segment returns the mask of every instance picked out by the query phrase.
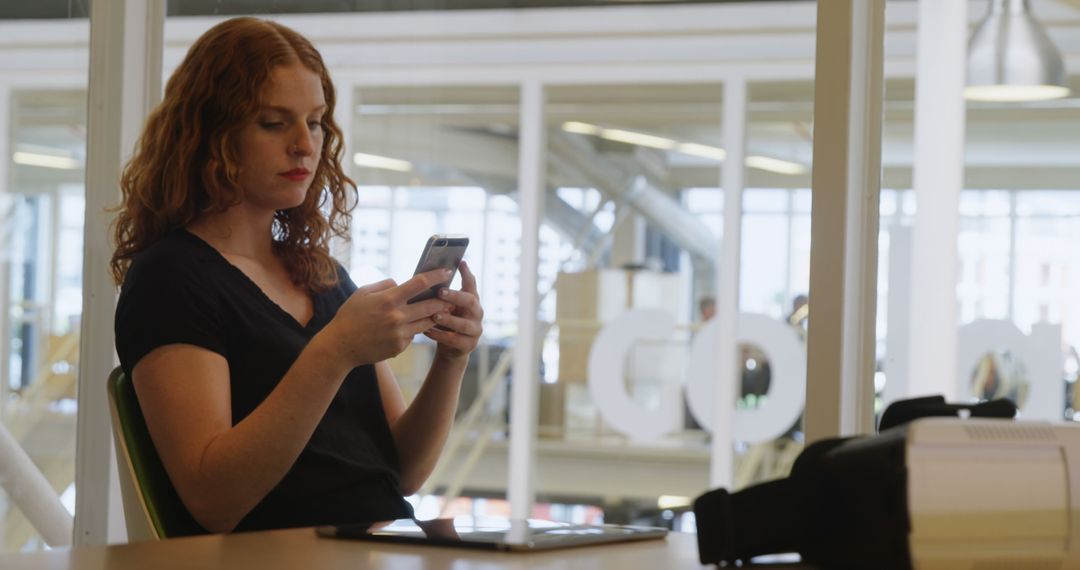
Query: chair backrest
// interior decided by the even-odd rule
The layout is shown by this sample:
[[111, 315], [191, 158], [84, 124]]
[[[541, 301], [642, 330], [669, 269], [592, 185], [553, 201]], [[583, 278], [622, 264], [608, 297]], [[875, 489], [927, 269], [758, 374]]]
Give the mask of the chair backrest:
[[191, 516], [177, 494], [162, 464], [151, 439], [130, 378], [118, 367], [110, 374], [107, 385], [120, 482], [129, 541], [152, 540], [208, 533]]

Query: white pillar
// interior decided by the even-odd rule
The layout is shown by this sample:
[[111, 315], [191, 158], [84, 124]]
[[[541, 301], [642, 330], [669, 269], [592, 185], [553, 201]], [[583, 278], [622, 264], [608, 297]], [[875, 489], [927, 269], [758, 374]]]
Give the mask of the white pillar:
[[[336, 104], [334, 114], [334, 118], [342, 132], [342, 159], [344, 171], [353, 178], [351, 174], [354, 168], [353, 159], [353, 147], [352, 143], [353, 119], [355, 115], [354, 102], [355, 87], [351, 82], [337, 88], [336, 95]], [[330, 247], [332, 255], [348, 269], [352, 271], [352, 241], [334, 237], [331, 241]], [[353, 229], [350, 227], [350, 237]]]
[[9, 326], [8, 285], [11, 257], [10, 245], [12, 232], [10, 218], [13, 214], [14, 203], [10, 191], [10, 175], [11, 149], [9, 145], [13, 134], [10, 125], [12, 99], [10, 95], [10, 86], [0, 84], [0, 422], [3, 421], [8, 392], [9, 348], [8, 336]]
[[112, 215], [104, 210], [117, 204], [121, 166], [128, 157], [141, 130], [145, 115], [160, 98], [164, 0], [93, 0], [91, 5], [86, 182], [86, 211], [84, 235], [83, 297], [78, 378], [78, 408], [76, 442], [76, 481], [75, 544], [102, 544], [108, 541], [109, 508], [120, 504], [109, 492], [112, 463], [110, 429], [105, 380], [115, 364], [113, 326], [116, 292], [109, 269], [112, 247], [109, 231]]
[[514, 346], [510, 419], [510, 437], [508, 497], [513, 518], [526, 518], [530, 515], [534, 499], [536, 464], [535, 447], [537, 428], [539, 381], [538, 299], [538, 264], [539, 232], [545, 188], [545, 160], [546, 138], [544, 119], [544, 91], [542, 83], [530, 81], [523, 84], [521, 90], [519, 142], [519, 202], [521, 221], [521, 239], [518, 332]]
[[724, 197], [724, 218], [716, 276], [716, 320], [718, 328], [716, 354], [716, 388], [713, 392], [714, 425], [712, 430], [710, 472], [710, 487], [730, 487], [733, 476], [733, 451], [736, 391], [740, 385], [741, 363], [738, 358], [737, 339], [737, 323], [739, 311], [739, 287], [742, 217], [742, 196], [744, 188], [744, 168], [747, 95], [746, 80], [735, 76], [724, 83], [722, 133], [726, 155], [721, 174]]
[[958, 395], [954, 376], [957, 364], [957, 309], [956, 305], [958, 213], [959, 195], [963, 185], [965, 106], [963, 95], [968, 26], [967, 17], [967, 0], [920, 0], [918, 13], [913, 180], [917, 206], [913, 229], [911, 270], [909, 395], [944, 394], [948, 400], [955, 400]]
[[889, 253], [887, 315], [888, 320], [884, 366], [886, 381], [882, 397], [883, 402], [886, 407], [897, 400], [904, 399], [910, 391], [908, 386], [910, 358], [910, 312], [908, 306], [910, 298], [912, 256], [911, 251], [911, 228], [894, 223], [889, 229]]
[[832, 0], [818, 3], [815, 92], [811, 270], [809, 292], [811, 315], [809, 320], [805, 428], [807, 441], [833, 436], [872, 432], [873, 416], [877, 265], [884, 38], [884, 0]]

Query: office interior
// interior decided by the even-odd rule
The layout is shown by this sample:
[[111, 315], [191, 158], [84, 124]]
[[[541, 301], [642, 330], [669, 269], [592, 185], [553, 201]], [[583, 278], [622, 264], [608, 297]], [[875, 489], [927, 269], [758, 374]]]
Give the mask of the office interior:
[[[469, 365], [456, 427], [436, 473], [411, 501], [421, 516], [522, 514], [567, 522], [652, 524], [693, 533], [692, 498], [721, 483], [736, 488], [786, 475], [809, 437], [802, 421], [804, 408], [834, 409], [813, 390], [814, 351], [838, 348], [813, 341], [813, 321], [856, 310], [868, 325], [859, 404], [843, 403], [836, 434], [872, 433], [872, 416], [899, 396], [934, 392], [958, 401], [1006, 397], [1017, 400], [1027, 417], [1064, 422], [1080, 420], [1075, 384], [1080, 372], [1080, 248], [1080, 0], [1032, 0], [1026, 4], [1061, 54], [1068, 94], [1040, 101], [963, 101], [942, 107], [965, 75], [962, 48], [995, 1], [889, 0], [885, 5], [880, 98], [861, 96], [880, 108], [880, 154], [871, 221], [847, 238], [873, 245], [854, 269], [864, 285], [858, 307], [828, 300], [828, 275], [816, 279], [811, 234], [819, 203], [814, 143], [826, 125], [815, 113], [816, 98], [842, 97], [847, 85], [818, 85], [818, 5], [813, 1], [694, 2], [584, 0], [370, 2], [223, 0], [169, 0], [164, 8], [159, 72], [166, 78], [198, 35], [229, 15], [251, 14], [279, 20], [309, 37], [324, 55], [336, 85], [349, 173], [360, 189], [349, 242], [334, 243], [334, 254], [358, 283], [407, 279], [429, 234], [466, 234], [485, 312], [484, 339]], [[27, 552], [53, 547], [26, 508], [52, 509], [77, 529], [75, 543], [126, 541], [106, 415], [80, 417], [103, 401], [105, 376], [84, 378], [88, 347], [100, 362], [111, 361], [111, 326], [102, 231], [119, 193], [88, 181], [94, 138], [90, 82], [105, 66], [92, 58], [90, 9], [105, 2], [0, 3], [0, 443], [6, 454], [21, 450], [32, 462], [0, 461], [0, 471], [32, 468], [52, 493], [20, 505], [8, 489], [0, 490], [0, 553]], [[434, 349], [420, 337], [391, 363], [407, 397], [418, 388]], [[699, 391], [719, 377], [707, 359], [721, 337], [735, 362], [725, 379], [734, 403]], [[629, 326], [634, 315], [651, 320], [622, 352], [597, 342]], [[943, 276], [950, 303], [944, 327], [928, 292]], [[946, 16], [924, 37], [928, 4], [961, 6]], [[952, 226], [919, 214], [939, 207]], [[943, 359], [926, 358], [928, 345], [949, 351]], [[621, 389], [620, 407], [597, 397]], [[129, 89], [141, 79], [127, 75], [116, 88]], [[713, 401], [728, 401], [732, 409], [717, 414]]]

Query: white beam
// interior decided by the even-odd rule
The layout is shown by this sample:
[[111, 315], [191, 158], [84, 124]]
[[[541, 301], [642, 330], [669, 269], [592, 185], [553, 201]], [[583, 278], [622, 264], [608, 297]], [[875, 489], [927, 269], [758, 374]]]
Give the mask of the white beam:
[[544, 88], [540, 82], [526, 82], [521, 89], [519, 141], [519, 211], [521, 218], [521, 249], [520, 260], [518, 334], [515, 340], [511, 393], [508, 497], [513, 518], [526, 518], [530, 516], [535, 495], [536, 445], [539, 385], [538, 362], [539, 353], [538, 322], [538, 263], [539, 233], [545, 189], [546, 161], [546, 136], [544, 116]]
[[76, 481], [75, 544], [105, 544], [109, 538], [109, 508], [120, 504], [109, 492], [113, 466], [108, 409], [104, 382], [115, 363], [113, 325], [116, 291], [109, 269], [112, 247], [109, 231], [112, 216], [105, 211], [117, 204], [120, 171], [138, 136], [145, 116], [160, 97], [162, 43], [164, 19], [164, 0], [93, 0], [91, 7], [86, 180], [86, 211], [84, 233], [83, 296], [78, 377], [78, 408], [76, 442]]
[[963, 96], [965, 76], [967, 33], [967, 0], [920, 0], [916, 85], [913, 175], [917, 208], [912, 229], [910, 307], [910, 357], [908, 385], [910, 395], [944, 394], [948, 400], [955, 400], [958, 392], [954, 375], [957, 364], [957, 305], [956, 296], [959, 216], [958, 208], [964, 173], [965, 103]]
[[873, 416], [878, 224], [880, 177], [885, 0], [836, 0], [818, 3], [817, 57], [815, 95], [811, 268], [805, 429], [807, 441], [873, 431]]
[[710, 487], [731, 487], [733, 473], [733, 452], [736, 391], [740, 385], [741, 363], [738, 358], [736, 321], [739, 313], [739, 285], [742, 224], [747, 95], [746, 81], [739, 79], [732, 79], [724, 83], [722, 133], [726, 154], [721, 174], [721, 183], [724, 193], [724, 217], [716, 279], [716, 317], [718, 324], [716, 363], [716, 387], [713, 400], [714, 420], [711, 446]]
[[[331, 18], [318, 15], [285, 15], [275, 18], [318, 42], [324, 38], [351, 38], [366, 43], [376, 43], [380, 41], [416, 43], [436, 38], [449, 38], [454, 43], [478, 37], [516, 41], [533, 39], [550, 40], [569, 36], [604, 37], [620, 34], [631, 36], [707, 35], [712, 36], [783, 30], [812, 30], [814, 21], [813, 5], [797, 0], [787, 2], [694, 4], [690, 5], [580, 7], [530, 10], [527, 18], [517, 9], [496, 9], [477, 11], [403, 12], [378, 12], [335, 15]], [[181, 17], [170, 23], [169, 43], [190, 43], [212, 25], [222, 20], [222, 16]]]
[[[629, 82], [645, 85], [679, 83], [713, 83], [737, 76], [760, 81], [806, 80], [813, 79], [813, 64], [801, 61], [769, 62], [691, 63], [673, 65], [669, 62], [653, 64], [636, 62], [632, 65], [614, 65], [592, 62], [524, 67], [519, 64], [506, 64], [463, 67], [442, 64], [434, 65], [403, 66], [390, 68], [367, 68], [345, 69], [335, 75], [365, 86], [405, 86], [441, 84], [466, 85], [485, 85], [529, 81], [536, 81], [547, 84], [582, 85], [624, 85]], [[898, 75], [910, 77], [910, 66], [902, 61], [889, 69]]]
[[[282, 15], [275, 18], [302, 31], [316, 43], [340, 82], [339, 70], [352, 69], [369, 74], [377, 80], [381, 72], [436, 73], [441, 69], [448, 77], [444, 81], [455, 81], [457, 73], [473, 74], [475, 66], [505, 76], [495, 68], [523, 68], [546, 75], [587, 75], [579, 66], [593, 66], [605, 74], [645, 63], [667, 74], [689, 74], [690, 80], [708, 77], [691, 70], [695, 63], [727, 63], [745, 68], [748, 73], [798, 64], [804, 68], [813, 54], [814, 4], [809, 2], [770, 2], [766, 3], [735, 3], [537, 10], [524, 19], [516, 10], [485, 10], [457, 13], [366, 13], [323, 15]], [[31, 73], [43, 78], [59, 73], [85, 70], [86, 29], [76, 21], [23, 21], [0, 22], [0, 66], [4, 75]], [[912, 76], [917, 6], [916, 2], [893, 2], [888, 10], [890, 71]], [[1034, 0], [1034, 11], [1073, 69], [1080, 46], [1077, 11], [1060, 0]], [[167, 68], [180, 60], [193, 40], [223, 16], [183, 18], [170, 21], [166, 55]], [[987, 0], [973, 0], [969, 25], [985, 12]], [[775, 41], [761, 42], [763, 35]]]
[[64, 507], [49, 482], [4, 425], [0, 425], [0, 486], [19, 508], [27, 519], [51, 548], [71, 545], [73, 520], [71, 516]]

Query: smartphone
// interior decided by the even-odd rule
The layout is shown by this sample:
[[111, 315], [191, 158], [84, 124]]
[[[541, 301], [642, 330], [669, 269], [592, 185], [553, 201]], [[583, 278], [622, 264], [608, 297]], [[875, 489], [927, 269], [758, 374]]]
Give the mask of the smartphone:
[[410, 299], [407, 303], [412, 303], [436, 297], [440, 289], [449, 285], [456, 274], [457, 268], [463, 258], [470, 238], [460, 235], [433, 235], [428, 239], [418, 262], [414, 275], [440, 268], [446, 268], [451, 269], [452, 273], [446, 281], [430, 288]]

